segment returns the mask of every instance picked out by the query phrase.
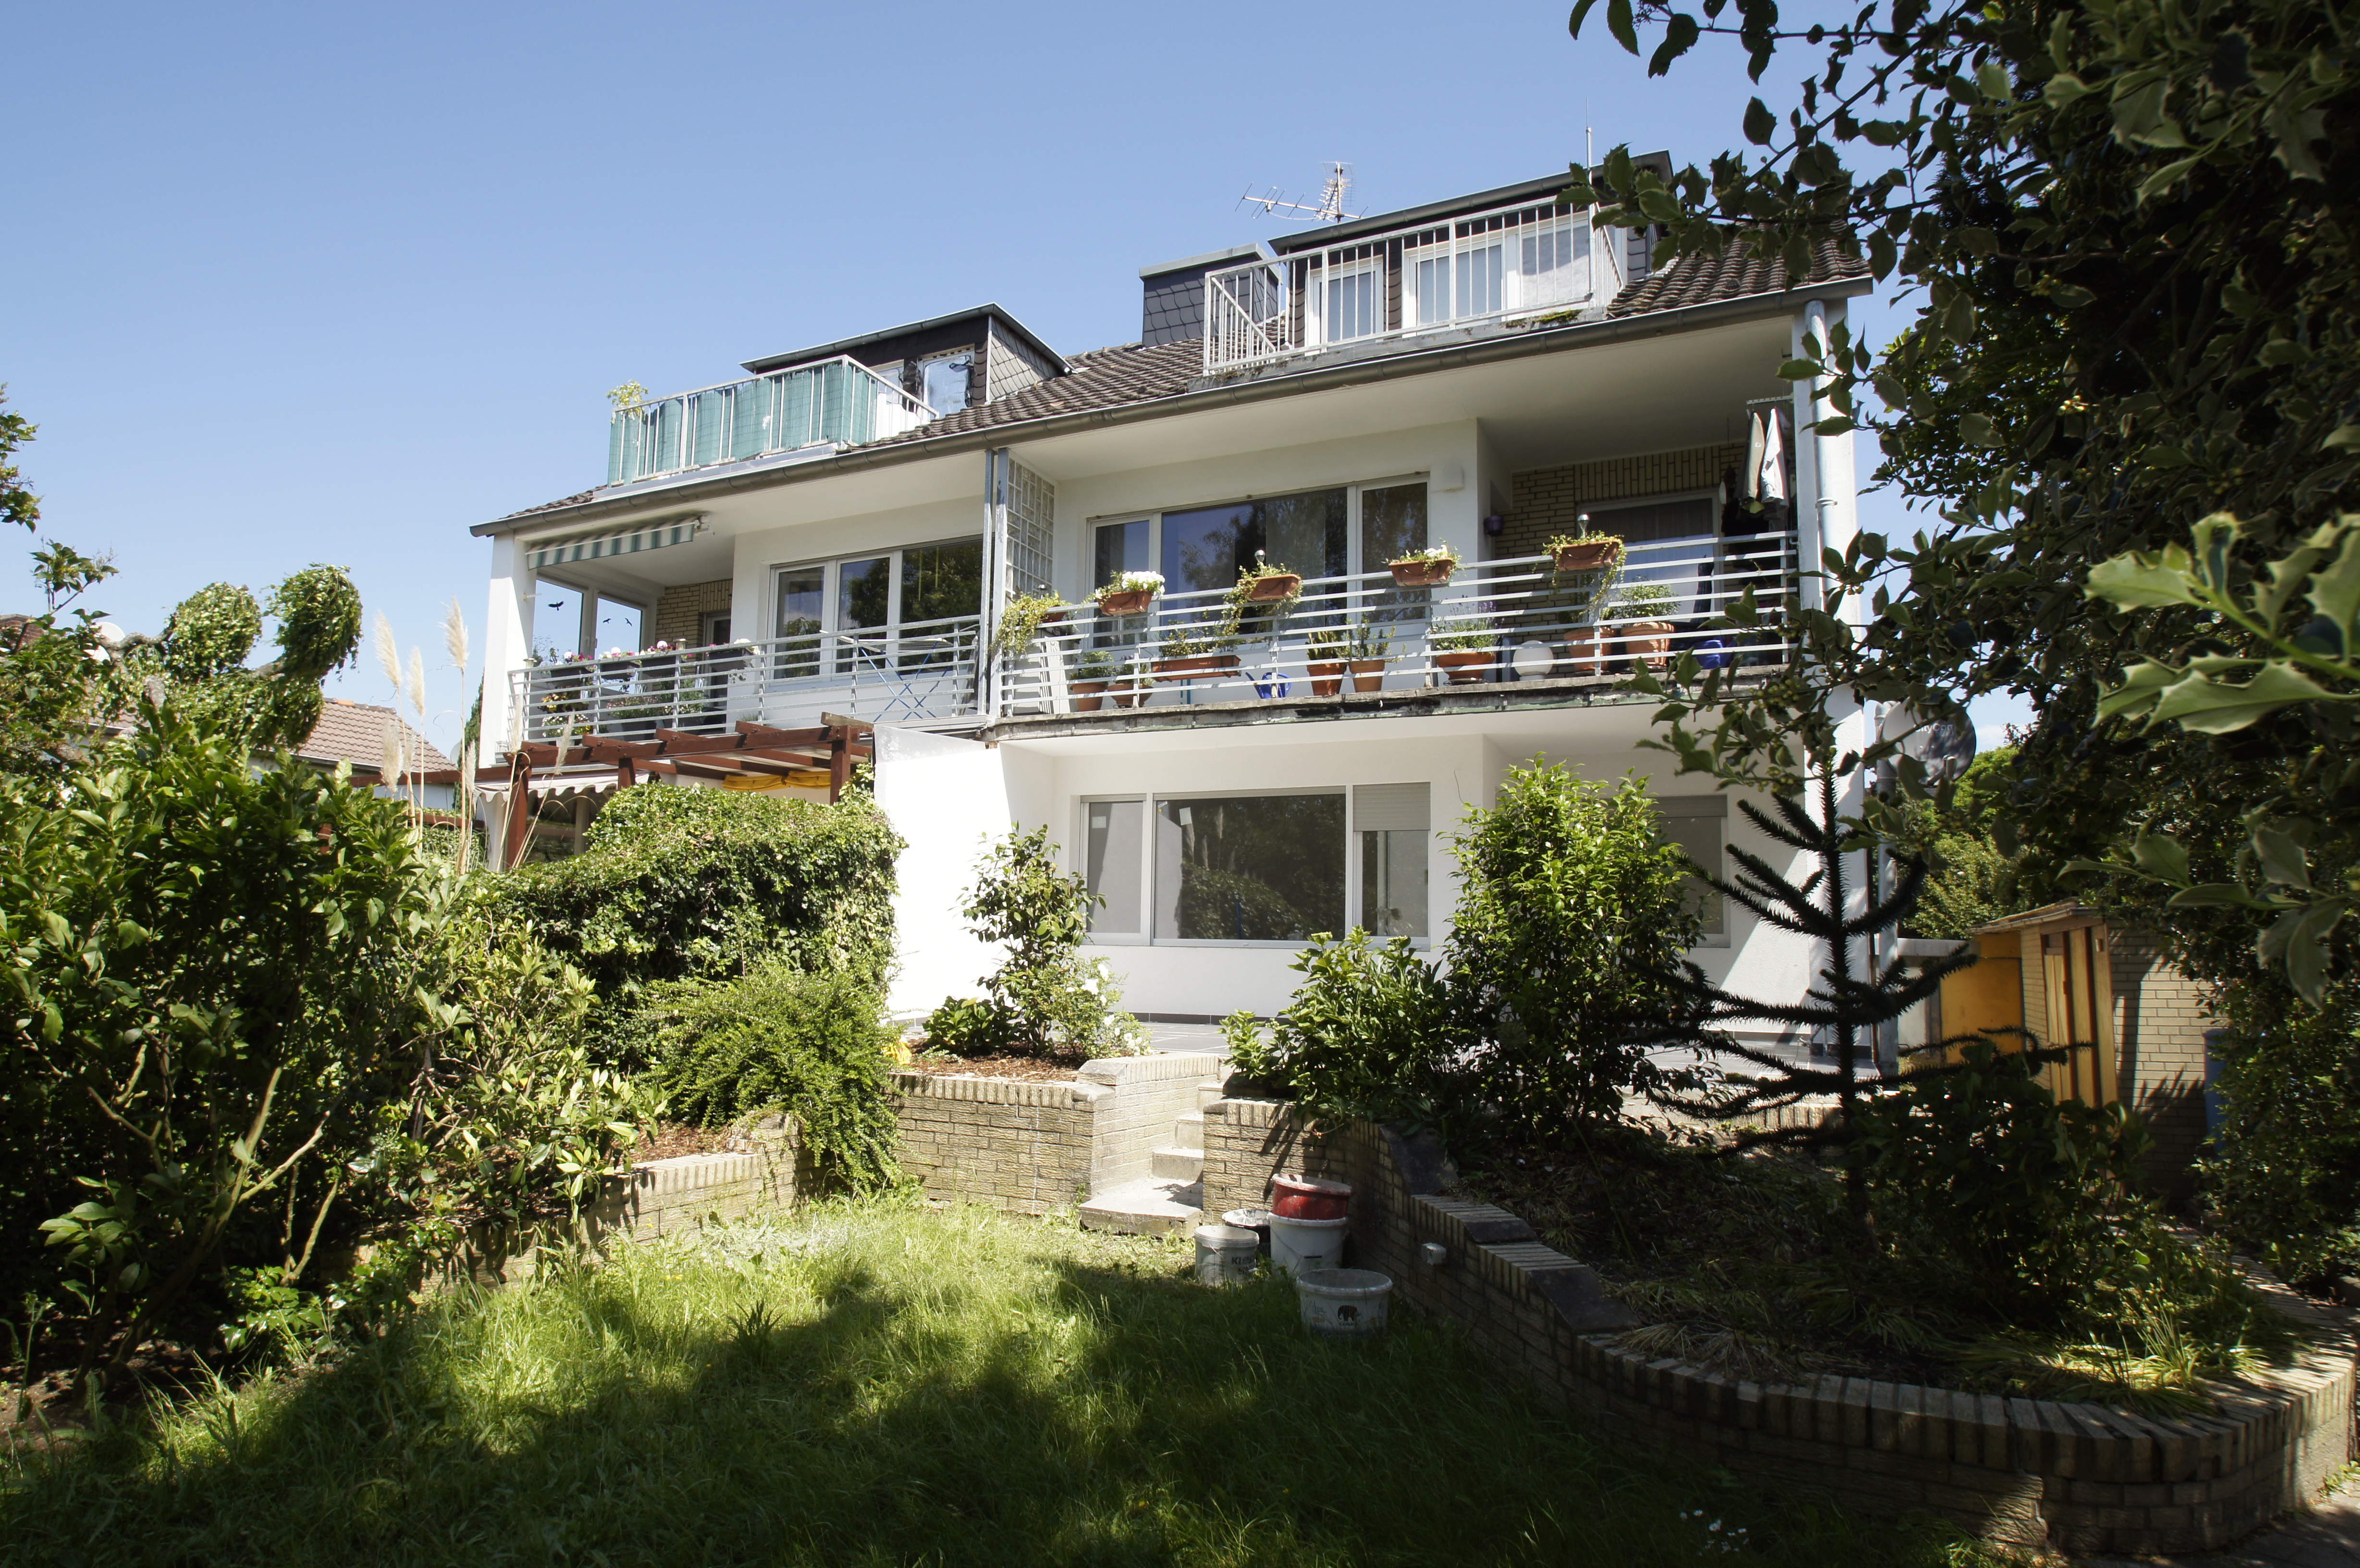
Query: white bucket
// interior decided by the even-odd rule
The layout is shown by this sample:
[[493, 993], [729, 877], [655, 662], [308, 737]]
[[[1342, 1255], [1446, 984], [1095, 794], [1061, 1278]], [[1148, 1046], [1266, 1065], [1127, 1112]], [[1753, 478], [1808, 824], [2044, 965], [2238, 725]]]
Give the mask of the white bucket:
[[1225, 1225], [1204, 1225], [1195, 1228], [1196, 1249], [1196, 1276], [1200, 1284], [1218, 1287], [1240, 1283], [1251, 1278], [1259, 1258], [1260, 1238], [1254, 1231]]
[[1385, 1328], [1392, 1280], [1386, 1275], [1370, 1269], [1307, 1269], [1295, 1276], [1302, 1323], [1314, 1334], [1336, 1337], [1357, 1337], [1375, 1334]]
[[1335, 1269], [1341, 1267], [1349, 1218], [1313, 1220], [1294, 1219], [1273, 1214], [1270, 1217], [1273, 1267], [1290, 1275], [1309, 1269]]

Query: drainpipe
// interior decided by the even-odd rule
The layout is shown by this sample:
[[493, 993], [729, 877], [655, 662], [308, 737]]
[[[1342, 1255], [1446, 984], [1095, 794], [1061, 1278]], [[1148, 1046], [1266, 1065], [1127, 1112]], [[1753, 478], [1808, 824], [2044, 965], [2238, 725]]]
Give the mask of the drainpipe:
[[996, 715], [999, 708], [999, 670], [992, 648], [1000, 629], [1005, 588], [1007, 497], [1011, 455], [1006, 446], [986, 449], [985, 500], [986, 511], [982, 554], [980, 616], [977, 653], [978, 709], [985, 715]]

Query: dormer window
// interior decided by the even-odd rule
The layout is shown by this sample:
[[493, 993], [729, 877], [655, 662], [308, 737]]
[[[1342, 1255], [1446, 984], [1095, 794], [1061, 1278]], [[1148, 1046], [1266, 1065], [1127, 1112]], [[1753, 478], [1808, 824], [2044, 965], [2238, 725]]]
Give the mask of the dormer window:
[[973, 349], [963, 349], [925, 358], [920, 362], [922, 382], [918, 393], [938, 417], [967, 409], [972, 399], [972, 381], [975, 354]]

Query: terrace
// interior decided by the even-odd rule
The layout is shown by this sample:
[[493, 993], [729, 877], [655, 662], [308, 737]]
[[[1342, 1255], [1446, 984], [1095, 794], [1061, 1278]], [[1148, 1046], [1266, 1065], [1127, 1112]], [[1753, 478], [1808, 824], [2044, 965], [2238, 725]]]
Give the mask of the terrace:
[[769, 374], [650, 400], [617, 409], [611, 420], [607, 486], [621, 486], [683, 473], [800, 452], [818, 454], [902, 433], [937, 417], [930, 406], [850, 356], [839, 356]]

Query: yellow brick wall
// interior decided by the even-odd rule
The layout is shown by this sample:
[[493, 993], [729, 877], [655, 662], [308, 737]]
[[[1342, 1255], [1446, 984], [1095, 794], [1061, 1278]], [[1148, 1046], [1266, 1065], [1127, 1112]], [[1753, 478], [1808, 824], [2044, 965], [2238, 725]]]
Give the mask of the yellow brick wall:
[[1549, 537], [1579, 532], [1578, 515], [1592, 504], [1713, 488], [1743, 462], [1743, 446], [1719, 445], [1642, 456], [1617, 458], [1513, 474], [1511, 502], [1498, 552], [1504, 558], [1541, 554]]
[[[648, 635], [649, 642], [662, 641], [676, 647], [699, 643], [702, 615], [732, 609], [732, 581], [723, 579], [705, 583], [664, 588], [658, 601]], [[732, 637], [750, 635], [750, 628], [732, 627]]]

